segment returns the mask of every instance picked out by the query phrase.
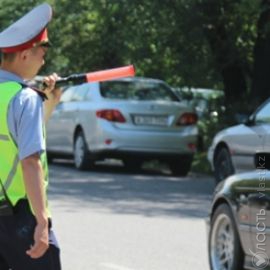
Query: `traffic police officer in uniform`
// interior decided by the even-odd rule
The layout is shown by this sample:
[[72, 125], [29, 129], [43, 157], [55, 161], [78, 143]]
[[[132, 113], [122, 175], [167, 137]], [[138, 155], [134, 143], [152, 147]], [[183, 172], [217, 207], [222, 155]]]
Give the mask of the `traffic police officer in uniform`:
[[45, 143], [45, 122], [59, 101], [61, 93], [59, 89], [54, 88], [57, 77], [56, 73], [46, 77], [43, 82], [47, 85], [43, 92], [33, 89], [27, 85], [26, 81], [34, 78], [44, 63], [44, 57], [48, 49], [49, 42], [46, 28], [52, 16], [51, 6], [45, 3], [38, 6], [0, 33], [0, 45], [2, 56], [0, 75], [0, 270], [60, 270], [59, 246], [52, 230], [51, 217], [47, 202], [47, 197], [46, 193], [48, 181], [48, 176]]

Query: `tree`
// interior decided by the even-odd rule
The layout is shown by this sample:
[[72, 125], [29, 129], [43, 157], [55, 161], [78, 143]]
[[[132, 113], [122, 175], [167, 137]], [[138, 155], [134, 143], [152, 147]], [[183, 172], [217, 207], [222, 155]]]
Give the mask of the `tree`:
[[200, 11], [203, 29], [206, 37], [210, 45], [215, 61], [215, 69], [221, 74], [224, 86], [227, 102], [229, 104], [235, 103], [235, 101], [243, 101], [243, 98], [248, 98], [250, 87], [250, 83], [252, 79], [252, 69], [253, 61], [252, 52], [255, 41], [256, 31], [254, 26], [257, 20], [258, 6], [256, 1], [248, 0], [237, 1], [227, 0], [207, 0], [205, 1], [198, 1], [198, 7]]
[[[50, 0], [54, 10], [54, 17], [49, 26], [49, 33], [53, 46], [46, 58], [47, 64], [42, 72], [47, 73], [56, 71], [63, 76], [68, 74], [110, 68], [133, 63], [137, 71], [137, 75], [163, 79], [174, 86], [185, 86], [224, 89], [228, 105], [247, 98], [260, 101], [267, 97], [270, 77], [268, 73], [270, 62], [269, 9], [269, 0], [256, 1], [252, 0], [162, 0], [79, 0], [75, 1], [67, 0]], [[10, 0], [0, 0], [1, 4], [0, 17], [0, 24], [2, 29], [8, 25], [15, 17], [19, 17], [27, 11], [30, 7], [42, 2], [37, 0], [20, 0], [20, 3]]]
[[261, 4], [261, 9], [260, 16], [257, 22], [257, 36], [256, 43], [254, 49], [254, 69], [252, 85], [252, 93], [251, 98], [258, 104], [268, 98], [270, 93], [270, 75], [269, 77], [270, 69], [270, 0], [263, 0]]

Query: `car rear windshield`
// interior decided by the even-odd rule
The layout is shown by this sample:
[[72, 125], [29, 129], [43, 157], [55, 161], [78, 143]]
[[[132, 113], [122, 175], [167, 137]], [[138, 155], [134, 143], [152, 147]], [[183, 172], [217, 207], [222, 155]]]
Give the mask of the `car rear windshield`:
[[177, 97], [166, 84], [155, 82], [151, 82], [139, 81], [137, 82], [115, 81], [102, 82], [100, 88], [101, 95], [105, 98], [111, 99], [132, 100], [149, 100], [154, 101], [152, 100], [173, 101], [180, 101]]

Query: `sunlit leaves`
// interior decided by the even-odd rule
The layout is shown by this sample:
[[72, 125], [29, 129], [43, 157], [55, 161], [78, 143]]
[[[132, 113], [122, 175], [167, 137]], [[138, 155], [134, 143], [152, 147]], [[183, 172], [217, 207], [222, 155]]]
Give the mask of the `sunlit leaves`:
[[[215, 88], [223, 88], [222, 81], [221, 68], [236, 60], [248, 71], [252, 70], [253, 60], [253, 52], [257, 34], [257, 23], [260, 13], [260, 1], [248, 0], [131, 0], [50, 0], [54, 10], [54, 17], [49, 26], [49, 34], [54, 46], [50, 51], [47, 58], [47, 64], [43, 73], [56, 71], [61, 74], [66, 74], [114, 67], [131, 63], [135, 65], [138, 75], [164, 79], [172, 85]], [[13, 20], [43, 1], [33, 0], [0, 0], [0, 28], [4, 28]], [[222, 26], [227, 36], [218, 40], [221, 58], [209, 44], [209, 36]], [[250, 72], [246, 72], [247, 79], [249, 80]]]

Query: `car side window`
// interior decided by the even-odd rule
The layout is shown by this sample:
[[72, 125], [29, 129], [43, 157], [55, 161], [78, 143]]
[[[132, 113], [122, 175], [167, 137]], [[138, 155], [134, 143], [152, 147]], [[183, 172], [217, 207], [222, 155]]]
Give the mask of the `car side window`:
[[72, 101], [84, 101], [85, 99], [85, 97], [87, 93], [87, 86], [85, 85], [80, 85], [82, 86], [74, 87], [74, 93], [72, 97]]
[[255, 119], [256, 124], [265, 123], [269, 123], [270, 125], [270, 102], [269, 102], [263, 107], [262, 107], [260, 111], [256, 114]]

